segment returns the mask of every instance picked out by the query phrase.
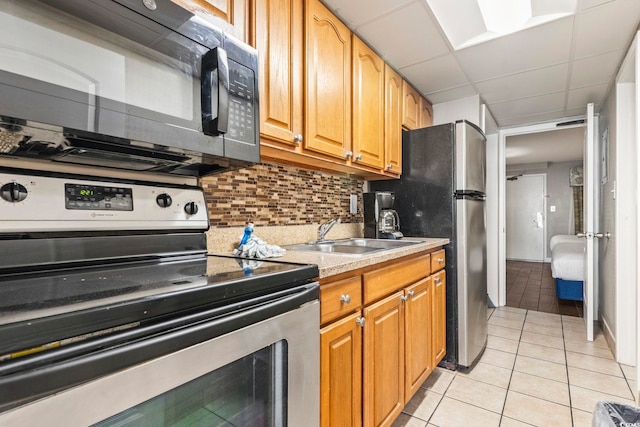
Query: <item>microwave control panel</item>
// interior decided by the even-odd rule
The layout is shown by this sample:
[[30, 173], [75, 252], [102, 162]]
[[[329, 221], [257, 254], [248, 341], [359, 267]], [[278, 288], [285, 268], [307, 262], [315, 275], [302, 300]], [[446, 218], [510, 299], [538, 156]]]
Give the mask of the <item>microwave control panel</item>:
[[229, 73], [229, 128], [226, 137], [238, 141], [254, 144], [256, 127], [255, 120], [255, 80], [254, 71], [240, 64], [230, 60]]

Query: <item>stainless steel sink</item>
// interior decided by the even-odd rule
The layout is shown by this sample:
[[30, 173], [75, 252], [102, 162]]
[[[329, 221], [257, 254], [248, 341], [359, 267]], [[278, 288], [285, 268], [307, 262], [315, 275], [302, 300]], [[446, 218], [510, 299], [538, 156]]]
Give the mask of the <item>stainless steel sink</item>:
[[362, 255], [375, 252], [413, 245], [421, 242], [406, 240], [390, 240], [374, 239], [353, 238], [347, 239], [317, 243], [314, 242], [306, 244], [295, 245], [286, 247], [287, 250], [342, 254], [357, 255]]

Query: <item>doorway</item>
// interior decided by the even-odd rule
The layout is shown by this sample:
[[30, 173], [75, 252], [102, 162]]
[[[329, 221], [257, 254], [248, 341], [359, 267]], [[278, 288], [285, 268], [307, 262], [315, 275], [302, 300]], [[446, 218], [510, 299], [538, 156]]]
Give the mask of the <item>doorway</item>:
[[[575, 233], [575, 225], [573, 192], [570, 182], [571, 169], [583, 166], [584, 124], [576, 119], [567, 124], [547, 123], [503, 130], [500, 136], [500, 149], [505, 150], [498, 154], [504, 163], [500, 165], [502, 177], [499, 181], [502, 207], [502, 243], [499, 249], [501, 262], [499, 298], [500, 305], [520, 306], [523, 301], [528, 304], [528, 309], [575, 315], [582, 315], [582, 308], [572, 301], [571, 306], [563, 307], [564, 300], [557, 299], [554, 280], [551, 276], [551, 262], [550, 238], [555, 235], [571, 235]], [[519, 231], [510, 233], [513, 209], [507, 208], [507, 204], [514, 205], [521, 210], [522, 206], [529, 204], [531, 213], [514, 215], [529, 227], [526, 233]], [[537, 180], [546, 182], [537, 193], [537, 206], [526, 201], [522, 193]], [[530, 253], [514, 251], [513, 237]], [[526, 285], [527, 298], [523, 297], [517, 302], [517, 290], [522, 291], [522, 285]], [[521, 287], [511, 288], [515, 279]], [[518, 238], [524, 234], [531, 233], [527, 238]], [[535, 299], [539, 300], [537, 306], [533, 307]], [[511, 298], [506, 294], [512, 291]]]
[[513, 260], [535, 262], [543, 262], [545, 258], [546, 219], [545, 212], [546, 175], [542, 174], [527, 175], [519, 174], [507, 178], [505, 203], [506, 209], [506, 260]]

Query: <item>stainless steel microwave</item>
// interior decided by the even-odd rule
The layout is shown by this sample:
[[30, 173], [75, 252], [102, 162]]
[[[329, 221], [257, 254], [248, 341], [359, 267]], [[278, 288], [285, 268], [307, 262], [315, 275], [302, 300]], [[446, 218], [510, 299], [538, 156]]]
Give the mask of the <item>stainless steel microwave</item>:
[[0, 0], [0, 25], [3, 34], [0, 46], [0, 155], [51, 160], [57, 162], [155, 172], [200, 176], [223, 168], [259, 161], [259, 138], [257, 54], [253, 48], [217, 29], [203, 19], [167, 0]]

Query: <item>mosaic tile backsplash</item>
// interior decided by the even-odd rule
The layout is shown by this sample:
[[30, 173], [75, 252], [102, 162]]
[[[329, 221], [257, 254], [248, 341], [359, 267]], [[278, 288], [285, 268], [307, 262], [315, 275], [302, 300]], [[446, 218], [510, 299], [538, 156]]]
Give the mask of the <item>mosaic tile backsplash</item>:
[[[362, 204], [363, 180], [350, 177], [267, 163], [261, 163], [249, 167], [201, 178], [200, 183], [205, 192], [212, 228], [244, 226], [249, 221], [258, 226], [316, 224], [335, 218], [340, 218], [343, 223], [363, 223]], [[349, 198], [351, 194], [358, 194], [358, 213], [354, 215], [349, 213]]]

